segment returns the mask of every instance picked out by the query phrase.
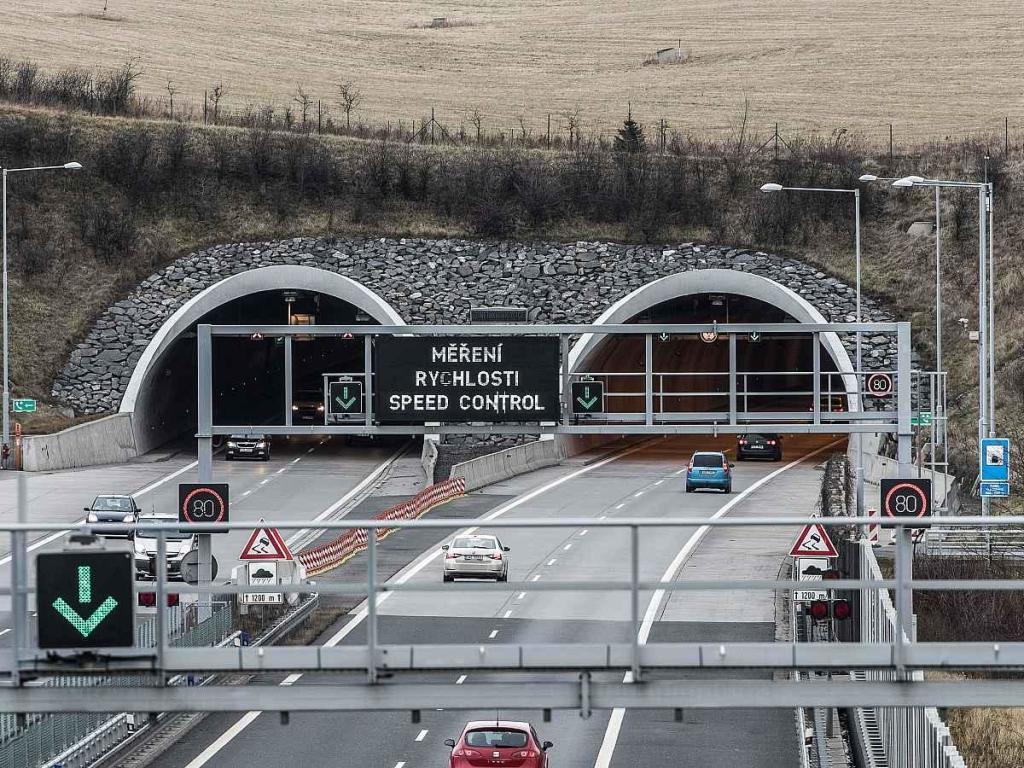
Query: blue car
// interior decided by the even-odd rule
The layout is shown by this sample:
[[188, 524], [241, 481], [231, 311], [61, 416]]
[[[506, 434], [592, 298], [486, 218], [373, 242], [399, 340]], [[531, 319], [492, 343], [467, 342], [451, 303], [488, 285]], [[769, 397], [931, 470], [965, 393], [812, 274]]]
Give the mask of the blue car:
[[687, 471], [685, 488], [686, 492], [709, 488], [731, 493], [732, 487], [732, 477], [731, 470], [734, 465], [727, 460], [723, 452], [694, 452], [690, 460]]

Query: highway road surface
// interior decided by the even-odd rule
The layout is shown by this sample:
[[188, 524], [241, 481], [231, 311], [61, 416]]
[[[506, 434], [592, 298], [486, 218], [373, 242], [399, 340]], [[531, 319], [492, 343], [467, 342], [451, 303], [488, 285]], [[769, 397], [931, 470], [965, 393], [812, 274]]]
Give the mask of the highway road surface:
[[[285, 727], [275, 713], [260, 714], [259, 707], [273, 702], [272, 685], [324, 684], [337, 679], [327, 674], [260, 677], [252, 686], [253, 711], [247, 714], [212, 714], [151, 764], [157, 768], [253, 768], [257, 766], [359, 766], [363, 768], [438, 768], [447, 764], [446, 738], [456, 738], [467, 719], [499, 718], [532, 720], [543, 739], [552, 740], [551, 766], [581, 768], [628, 768], [663, 765], [709, 768], [770, 768], [798, 764], [797, 726], [793, 710], [701, 710], [699, 701], [676, 723], [671, 712], [628, 711], [596, 712], [585, 721], [575, 712], [554, 712], [550, 723], [543, 723], [541, 711], [504, 711], [498, 701], [484, 711], [425, 711], [419, 724], [412, 724], [408, 713], [294, 713]], [[831, 450], [844, 450], [844, 443], [825, 437], [789, 438], [783, 463], [737, 463], [733, 494], [684, 493], [682, 474], [693, 449], [735, 446], [726, 439], [683, 437], [649, 441], [602, 460], [542, 470], [486, 489], [501, 501], [484, 515], [503, 519], [577, 517], [624, 519], [637, 516], [693, 519], [695, 526], [646, 532], [640, 540], [641, 578], [671, 582], [678, 578], [712, 578], [723, 575], [774, 578], [797, 530], [705, 529], [698, 524], [714, 516], [805, 515], [815, 508], [822, 473], [816, 466]], [[625, 642], [631, 638], [628, 595], [614, 592], [553, 592], [469, 593], [441, 583], [438, 547], [442, 539], [436, 541], [394, 578], [437, 584], [437, 593], [390, 593], [380, 599], [380, 642], [466, 643]], [[745, 594], [660, 591], [641, 595], [641, 641], [772, 640], [775, 636], [775, 598], [772, 592]], [[627, 532], [584, 527], [577, 529], [500, 530], [504, 543], [511, 547], [511, 580], [626, 580], [629, 570]], [[317, 642], [328, 645], [364, 643], [363, 611], [355, 611], [327, 631]], [[421, 674], [419, 680], [462, 685], [467, 674]], [[407, 533], [389, 537], [381, 546], [392, 546]], [[475, 673], [472, 682], [486, 682], [491, 677]]]
[[[214, 456], [214, 481], [230, 483], [231, 521], [256, 521], [261, 518], [307, 520], [329, 514], [372, 478], [402, 448], [400, 443], [346, 446], [340, 438], [293, 438], [274, 442], [271, 461], [225, 461], [221, 455]], [[178, 483], [198, 481], [194, 452], [162, 461], [137, 461], [125, 464], [33, 474], [28, 477], [29, 521], [78, 523], [85, 517], [83, 510], [98, 493], [133, 494], [144, 513], [155, 511], [173, 514], [177, 511]], [[243, 529], [213, 536], [213, 553], [219, 565], [218, 581], [227, 580], [250, 533]], [[14, 522], [17, 512], [16, 472], [4, 472], [0, 474], [0, 521]], [[65, 537], [62, 533], [30, 535], [29, 580], [34, 581], [36, 553], [61, 549]], [[9, 642], [10, 631], [9, 598], [0, 598], [0, 646]], [[10, 539], [1, 539], [0, 544], [0, 582], [10, 583]], [[107, 540], [110, 548], [129, 547], [125, 540]], [[285, 537], [291, 545], [299, 534], [284, 532]]]

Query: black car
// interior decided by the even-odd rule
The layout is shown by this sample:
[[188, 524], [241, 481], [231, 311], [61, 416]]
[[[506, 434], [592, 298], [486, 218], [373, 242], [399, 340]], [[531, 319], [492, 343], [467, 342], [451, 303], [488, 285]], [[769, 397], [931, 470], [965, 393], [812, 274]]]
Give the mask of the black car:
[[763, 433], [761, 434], [749, 434], [739, 436], [736, 451], [738, 460], [744, 460], [750, 458], [764, 458], [778, 461], [782, 459], [782, 440], [780, 435], [771, 433]]
[[[100, 495], [95, 498], [90, 506], [83, 509], [87, 512], [86, 523], [136, 523], [140, 511], [133, 497], [129, 495]], [[125, 528], [114, 532], [107, 532], [102, 535], [109, 537], [128, 537], [129, 529]]]
[[226, 443], [225, 452], [226, 461], [238, 458], [252, 458], [266, 461], [270, 460], [270, 442], [268, 436], [259, 434], [243, 435], [230, 435]]
[[324, 424], [324, 393], [320, 390], [300, 390], [293, 396], [292, 411], [292, 417], [293, 423], [303, 422]]

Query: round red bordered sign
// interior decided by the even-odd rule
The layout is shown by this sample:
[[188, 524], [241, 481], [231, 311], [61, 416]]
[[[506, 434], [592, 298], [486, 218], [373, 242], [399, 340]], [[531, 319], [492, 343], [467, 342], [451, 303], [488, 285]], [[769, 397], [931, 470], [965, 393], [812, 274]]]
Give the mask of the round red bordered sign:
[[185, 522], [196, 523], [213, 523], [226, 521], [227, 509], [227, 504], [223, 496], [214, 489], [207, 487], [199, 487], [192, 490], [183, 497], [180, 513]]
[[929, 513], [929, 501], [928, 496], [922, 488], [913, 483], [898, 483], [888, 490], [883, 500], [883, 513], [889, 517], [926, 517]]
[[867, 394], [877, 397], [882, 397], [889, 396], [893, 390], [893, 381], [891, 375], [884, 373], [873, 373], [867, 377], [865, 384]]

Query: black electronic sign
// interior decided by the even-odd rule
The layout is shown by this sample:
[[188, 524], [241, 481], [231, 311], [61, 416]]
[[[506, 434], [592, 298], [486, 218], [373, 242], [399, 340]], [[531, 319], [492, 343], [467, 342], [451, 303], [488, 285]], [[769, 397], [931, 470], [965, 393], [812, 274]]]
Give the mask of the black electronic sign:
[[329, 383], [329, 390], [328, 411], [330, 415], [359, 414], [364, 412], [363, 386], [361, 382], [343, 381], [334, 381]]
[[190, 484], [184, 483], [179, 485], [178, 521], [182, 523], [229, 523], [229, 485], [224, 483]]
[[931, 516], [932, 512], [931, 506], [932, 490], [931, 480], [927, 478], [916, 478], [896, 479], [888, 478], [880, 480], [881, 506], [881, 512], [882, 518], [921, 518]]
[[559, 339], [555, 337], [507, 337], [461, 336], [457, 337], [380, 337], [376, 341], [375, 380], [375, 417], [381, 423], [464, 422], [524, 422], [555, 421], [559, 420]]
[[131, 552], [95, 552], [83, 551], [78, 553], [45, 553], [37, 556], [37, 596], [39, 647], [43, 649], [129, 647], [134, 644], [133, 556]]
[[595, 414], [604, 412], [604, 382], [592, 381], [577, 381], [571, 383], [571, 409], [574, 414]]

